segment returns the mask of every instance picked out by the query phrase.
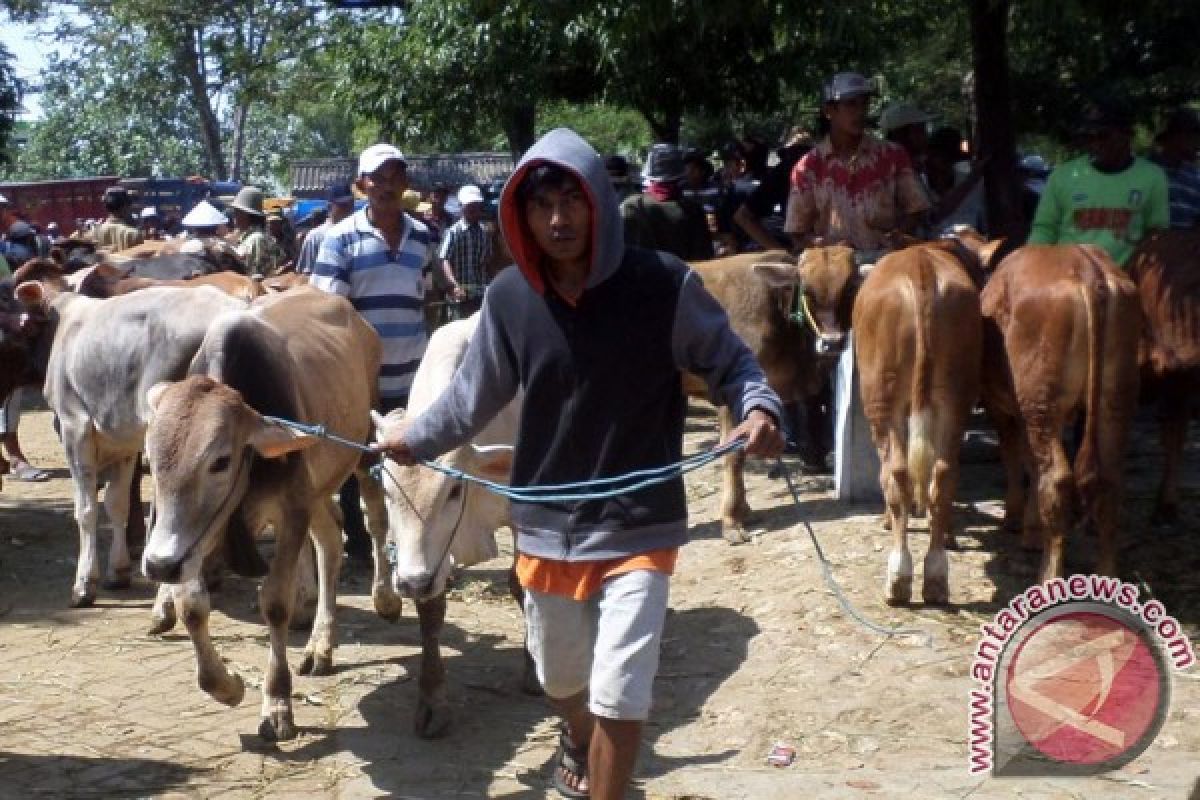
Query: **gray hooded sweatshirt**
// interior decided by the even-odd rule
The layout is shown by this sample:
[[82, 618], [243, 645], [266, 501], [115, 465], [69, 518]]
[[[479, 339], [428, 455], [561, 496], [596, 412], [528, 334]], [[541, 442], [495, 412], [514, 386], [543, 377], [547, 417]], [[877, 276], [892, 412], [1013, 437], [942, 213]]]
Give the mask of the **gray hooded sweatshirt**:
[[[686, 407], [681, 373], [689, 371], [706, 379], [714, 402], [729, 405], [738, 419], [755, 407], [781, 419], [780, 403], [746, 345], [732, 332], [726, 314], [686, 264], [668, 253], [625, 247], [618, 201], [600, 156], [571, 129], [550, 131], [524, 155], [500, 196], [500, 222], [515, 263], [499, 274], [486, 291], [480, 322], [453, 381], [438, 400], [413, 422], [403, 435], [416, 457], [428, 460], [467, 442], [522, 389], [524, 394], [511, 478], [513, 486], [542, 486], [609, 478], [680, 461]], [[535, 557], [572, 561], [611, 559], [683, 544], [688, 536], [683, 479], [675, 479], [614, 498], [571, 502], [513, 502], [512, 514], [519, 551]], [[560, 166], [578, 179], [592, 210], [590, 271], [582, 294], [572, 304], [558, 295], [545, 278], [548, 266], [525, 222], [516, 191], [530, 170], [545, 164]]]

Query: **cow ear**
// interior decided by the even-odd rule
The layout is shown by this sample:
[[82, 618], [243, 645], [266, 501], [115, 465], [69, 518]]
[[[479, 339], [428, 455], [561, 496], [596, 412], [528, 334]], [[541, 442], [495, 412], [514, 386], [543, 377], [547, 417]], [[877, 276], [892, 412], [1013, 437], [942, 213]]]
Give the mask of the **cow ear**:
[[513, 459], [513, 447], [509, 445], [489, 445], [483, 446], [471, 445], [476, 468], [480, 477], [496, 482], [507, 482], [510, 478]]
[[785, 262], [759, 262], [752, 265], [753, 272], [761, 277], [772, 288], [778, 288], [794, 286], [801, 282], [801, 269], [798, 265]]
[[156, 412], [159, 404], [166, 389], [170, 386], [170, 382], [158, 382], [149, 389], [146, 394], [146, 399], [147, 405], [152, 414]]
[[399, 423], [404, 417], [404, 409], [398, 409], [392, 412], [386, 417], [373, 409], [369, 412], [374, 426], [376, 441], [380, 441], [384, 438], [387, 431], [390, 426]]
[[294, 431], [289, 428], [261, 420], [257, 427], [251, 434], [249, 442], [262, 457], [269, 458], [280, 458], [291, 453], [308, 448], [318, 443], [319, 438]]
[[46, 297], [46, 290], [41, 281], [33, 280], [21, 282], [14, 290], [14, 296], [27, 308], [40, 308], [45, 301]]

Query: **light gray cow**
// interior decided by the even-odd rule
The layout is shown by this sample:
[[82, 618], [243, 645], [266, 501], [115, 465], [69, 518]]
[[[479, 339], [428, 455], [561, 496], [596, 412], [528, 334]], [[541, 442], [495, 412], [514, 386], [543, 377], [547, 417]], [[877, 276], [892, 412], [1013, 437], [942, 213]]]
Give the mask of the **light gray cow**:
[[[397, 554], [394, 578], [396, 590], [416, 601], [420, 625], [422, 656], [415, 730], [424, 738], [443, 734], [450, 725], [444, 666], [438, 646], [446, 608], [446, 588], [453, 566], [469, 566], [494, 558], [498, 553], [495, 537], [497, 529], [509, 524], [509, 500], [423, 467], [402, 467], [388, 459], [383, 489], [387, 500], [390, 532]], [[478, 323], [478, 312], [467, 319], [445, 324], [431, 336], [427, 349], [414, 377], [407, 413], [416, 417], [432, 404], [452, 380]], [[481, 431], [472, 442], [445, 455], [440, 462], [473, 475], [504, 483], [508, 482], [520, 408], [519, 396]], [[386, 417], [374, 416], [380, 437], [392, 426], [401, 425], [405, 412], [397, 409]], [[531, 660], [526, 654], [523, 691], [533, 694], [541, 692]], [[510, 589], [520, 604], [524, 593], [510, 572]]]
[[341, 537], [332, 496], [349, 475], [357, 470], [375, 547], [376, 577], [373, 595], [379, 615], [392, 620], [400, 614], [400, 600], [385, 582], [386, 513], [382, 492], [363, 467], [357, 451], [265, 421], [264, 415], [323, 425], [343, 438], [366, 443], [371, 429], [369, 413], [375, 396], [381, 353], [379, 337], [344, 298], [303, 288], [258, 299], [251, 308], [224, 314], [211, 325], [184, 380], [151, 387], [147, 401], [152, 413], [146, 436], [146, 453], [157, 488], [156, 516], [142, 560], [147, 577], [173, 584], [174, 600], [196, 649], [199, 686], [220, 702], [236, 706], [244, 696], [244, 682], [222, 662], [208, 635], [209, 604], [200, 569], [206, 556], [223, 546], [253, 544], [249, 537], [271, 526], [276, 536], [275, 553], [261, 591], [260, 606], [270, 630], [270, 651], [264, 686], [260, 735], [267, 740], [290, 739], [296, 735], [286, 650], [298, 559], [310, 535], [318, 552], [318, 612], [299, 673], [328, 675], [332, 669], [336, 580], [342, 557]]
[[125, 536], [130, 507], [130, 486], [144, 437], [148, 415], [146, 391], [156, 383], [183, 377], [211, 321], [223, 312], [246, 307], [246, 303], [214, 288], [157, 288], [105, 300], [80, 296], [70, 292], [61, 274], [50, 267], [16, 285], [15, 295], [26, 307], [46, 316], [47, 324], [32, 354], [45, 376], [44, 395], [62, 427], [60, 432], [74, 486], [74, 505], [80, 536], [80, 549], [70, 606], [85, 607], [94, 604], [100, 579], [97, 535], [99, 510], [98, 487], [103, 481], [105, 509], [114, 530], [104, 588], [127, 588], [131, 582], [131, 561]]

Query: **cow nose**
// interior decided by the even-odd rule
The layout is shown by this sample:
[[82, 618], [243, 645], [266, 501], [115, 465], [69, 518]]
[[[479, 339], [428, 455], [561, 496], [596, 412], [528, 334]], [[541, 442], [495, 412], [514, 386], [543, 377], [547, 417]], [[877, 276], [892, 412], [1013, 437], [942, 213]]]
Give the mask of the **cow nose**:
[[845, 347], [845, 333], [839, 333], [837, 334], [822, 334], [818, 339], [816, 343], [816, 350], [818, 355], [825, 356], [839, 354]]
[[402, 573], [398, 570], [393, 572], [393, 588], [401, 596], [416, 600], [422, 599], [429, 595], [435, 575], [431, 572], [425, 571], [414, 573]]
[[143, 572], [146, 577], [157, 582], [174, 583], [179, 582], [183, 562], [175, 560], [161, 560], [146, 552], [143, 556]]

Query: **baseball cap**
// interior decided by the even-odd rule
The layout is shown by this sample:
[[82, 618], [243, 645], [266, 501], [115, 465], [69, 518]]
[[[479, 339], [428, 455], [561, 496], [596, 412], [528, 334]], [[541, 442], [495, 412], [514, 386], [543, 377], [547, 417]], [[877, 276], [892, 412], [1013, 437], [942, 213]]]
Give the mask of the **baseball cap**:
[[353, 202], [354, 198], [352, 189], [350, 184], [345, 182], [336, 182], [327, 187], [326, 194], [326, 198], [330, 203], [344, 204]]
[[457, 194], [460, 205], [465, 206], [474, 203], [483, 203], [483, 196], [481, 191], [476, 185], [467, 184], [460, 188]]
[[367, 148], [360, 155], [358, 165], [358, 176], [373, 174], [388, 161], [397, 160], [407, 165], [402, 152], [394, 146], [382, 143], [378, 143]]
[[27, 223], [18, 219], [10, 225], [7, 234], [10, 239], [27, 237], [36, 235], [34, 229]]
[[931, 121], [932, 117], [915, 106], [907, 103], [894, 103], [885, 108], [880, 117], [879, 127], [885, 134], [897, 129], [912, 125], [923, 125]]
[[841, 72], [835, 74], [823, 89], [823, 102], [835, 102], [856, 97], [873, 95], [876, 89], [871, 82], [861, 74], [854, 72]]
[[680, 179], [684, 171], [683, 153], [678, 146], [661, 142], [651, 147], [643, 174], [646, 179], [665, 181]]

